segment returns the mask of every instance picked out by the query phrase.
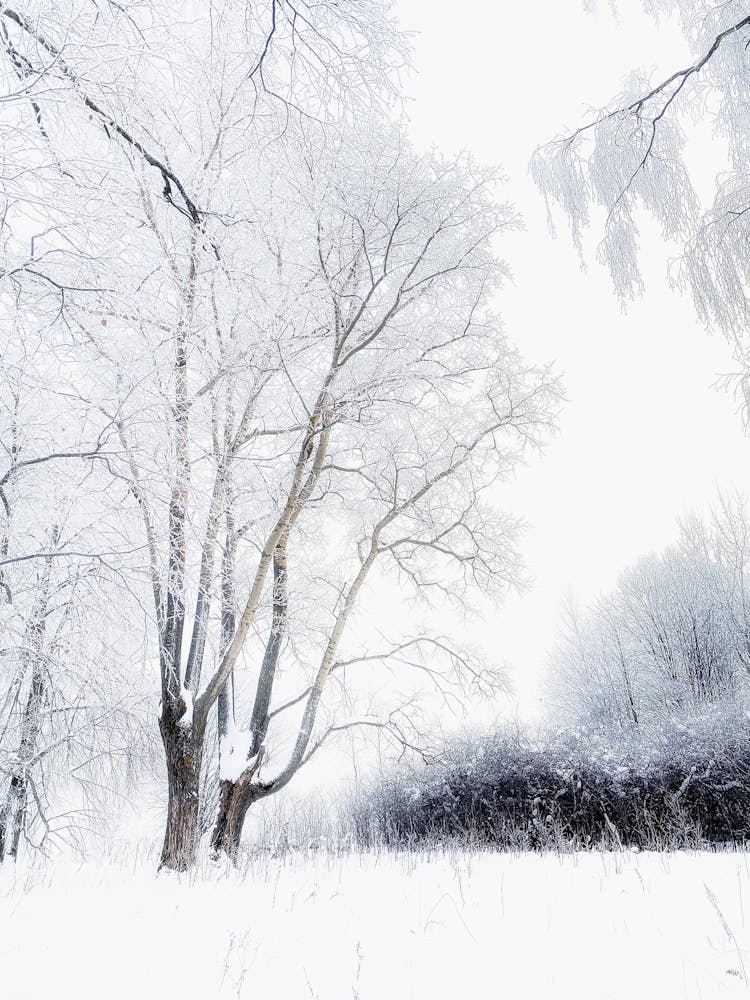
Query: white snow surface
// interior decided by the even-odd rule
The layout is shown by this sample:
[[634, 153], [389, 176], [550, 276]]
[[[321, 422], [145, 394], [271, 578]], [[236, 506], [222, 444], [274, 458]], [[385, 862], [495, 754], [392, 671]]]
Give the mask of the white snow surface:
[[178, 725], [184, 728], [188, 728], [192, 725], [193, 719], [193, 713], [194, 709], [193, 696], [191, 691], [182, 686], [180, 690], [180, 697], [184, 700], [186, 707], [185, 712], [178, 721]]
[[236, 781], [248, 765], [252, 762], [248, 757], [253, 736], [252, 731], [235, 728], [231, 728], [227, 734], [221, 737], [220, 746], [220, 780]]
[[657, 1000], [693, 1000], [748, 995], [750, 891], [748, 854], [491, 855], [487, 854], [332, 854], [309, 852], [274, 858], [268, 855], [251, 857], [242, 873], [204, 865], [192, 876], [154, 875], [153, 858], [30, 869], [0, 869], [0, 974], [4, 995], [19, 1000], [53, 997], [83, 1000], [168, 996], [217, 1000], [271, 996], [286, 1000], [383, 1000], [506, 997], [510, 1000]]

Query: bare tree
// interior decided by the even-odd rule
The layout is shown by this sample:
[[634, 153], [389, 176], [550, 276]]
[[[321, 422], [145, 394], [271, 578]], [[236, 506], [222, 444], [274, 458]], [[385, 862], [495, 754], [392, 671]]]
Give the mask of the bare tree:
[[710, 705], [729, 706], [746, 688], [747, 601], [744, 596], [747, 584], [744, 532], [736, 530], [745, 520], [742, 508], [724, 498], [709, 522], [693, 514], [682, 527], [679, 545], [666, 550], [662, 555], [645, 557], [623, 573], [614, 592], [602, 598], [581, 618], [573, 616], [572, 625], [553, 658], [551, 684], [554, 700], [572, 716], [586, 722], [630, 726], [682, 712], [699, 711]]
[[585, 724], [628, 727], [643, 721], [646, 696], [640, 673], [632, 656], [630, 643], [624, 634], [624, 623], [615, 612], [612, 601], [603, 599], [582, 614], [575, 608], [569, 608], [565, 629], [551, 657], [548, 681], [549, 703], [569, 721]]
[[[251, 8], [233, 0], [211, 3], [185, 18], [182, 3], [155, 0], [146, 4], [72, 4], [64, 9], [42, 0], [19, 10], [5, 3], [0, 10], [6, 77], [4, 286], [14, 298], [68, 330], [80, 362], [109, 373], [91, 395], [118, 433], [121, 459], [112, 465], [140, 509], [145, 536], [162, 682], [161, 723], [170, 779], [169, 820], [163, 862], [181, 868], [192, 859], [201, 757], [207, 715], [222, 685], [212, 686], [192, 716], [190, 702], [200, 683], [209, 601], [205, 588], [213, 576], [218, 525], [224, 517], [226, 468], [215, 469], [216, 488], [208, 487], [207, 510], [199, 511], [205, 479], [196, 490], [192, 466], [207, 441], [191, 436], [203, 401], [209, 410], [223, 390], [222, 343], [232, 341], [238, 372], [260, 371], [258, 361], [248, 362], [255, 346], [265, 359], [264, 331], [243, 329], [240, 347], [223, 326], [228, 315], [220, 296], [236, 294], [243, 283], [262, 282], [266, 249], [251, 234], [263, 203], [237, 197], [238, 179], [261, 172], [260, 154], [269, 142], [299, 128], [324, 128], [349, 114], [389, 103], [395, 97], [394, 76], [404, 61], [404, 47], [385, 4], [374, 0], [341, 7], [274, 0]], [[243, 386], [237, 439], [209, 443], [209, 453], [227, 466], [248, 443], [246, 429], [256, 388]], [[189, 650], [182, 651], [188, 616], [191, 532], [202, 515], [206, 527], [197, 570], [196, 607]], [[167, 417], [143, 467], [141, 444], [167, 412]], [[202, 366], [191, 364], [195, 350], [202, 351], [207, 380], [193, 386]], [[249, 301], [247, 290], [230, 305], [236, 318]], [[140, 336], [140, 353], [132, 359], [124, 339]], [[149, 489], [157, 479], [165, 486], [163, 506]], [[264, 561], [253, 592], [259, 602], [265, 578]]]
[[726, 608], [727, 620], [733, 653], [746, 673], [750, 673], [750, 592], [748, 588], [750, 581], [750, 528], [746, 498], [741, 494], [721, 493], [707, 519], [694, 514], [687, 517], [681, 525], [680, 546], [682, 551], [699, 554], [706, 563], [714, 566], [717, 570], [708, 577], [717, 601]]
[[[96, 493], [107, 486], [107, 429], [88, 429], [87, 412], [67, 396], [52, 341], [41, 342], [27, 327], [11, 331], [0, 355], [0, 673], [4, 684], [0, 715], [0, 775], [4, 795], [0, 811], [0, 857], [16, 857], [22, 835], [39, 846], [72, 834], [82, 818], [71, 811], [70, 787], [77, 783], [81, 802], [94, 769], [126, 752], [121, 743], [130, 732], [138, 701], [117, 661], [101, 669], [107, 646], [106, 631], [98, 628], [104, 596], [113, 594], [112, 564], [128, 554], [120, 548], [105, 548], [103, 536], [92, 529], [90, 519], [96, 520]], [[68, 803], [57, 813], [49, 812], [66, 799]]]
[[[473, 585], [485, 590], [517, 578], [514, 522], [496, 514], [486, 500], [492, 483], [511, 469], [528, 444], [538, 444], [548, 427], [557, 390], [550, 374], [526, 368], [503, 337], [491, 308], [491, 294], [504, 270], [492, 253], [491, 240], [517, 222], [512, 212], [493, 203], [494, 176], [464, 160], [451, 162], [414, 154], [397, 128], [375, 142], [360, 131], [303, 151], [303, 165], [291, 170], [306, 208], [297, 230], [302, 256], [283, 246], [284, 267], [301, 271], [303, 287], [299, 301], [316, 322], [316, 378], [308, 385], [298, 384], [299, 444], [281, 514], [261, 548], [273, 564], [271, 621], [246, 727], [226, 729], [219, 816], [213, 835], [213, 847], [234, 855], [251, 802], [283, 789], [329, 736], [358, 725], [383, 726], [405, 740], [400, 713], [317, 726], [322, 700], [332, 674], [360, 663], [363, 670], [410, 653], [421, 665], [432, 662], [431, 677], [440, 690], [454, 671], [491, 686], [494, 680], [446, 639], [394, 637], [379, 655], [339, 654], [358, 607], [378, 592], [369, 588], [373, 577], [394, 569], [402, 597], [444, 591], [457, 595]], [[297, 620], [290, 602], [290, 577], [306, 568], [295, 551], [315, 544], [316, 576], [324, 585], [312, 619]], [[278, 697], [278, 667], [283, 644], [289, 658], [302, 663], [310, 680], [295, 697]], [[282, 765], [269, 760], [268, 731], [289, 712], [295, 720], [296, 735]], [[237, 661], [241, 623], [211, 683], [222, 684]], [[334, 540], [325, 544], [328, 523], [339, 525]]]
[[[235, 850], [249, 800], [282, 788], [329, 737], [353, 725], [384, 727], [404, 741], [414, 732], [406, 700], [382, 715], [337, 714], [322, 703], [331, 681], [381, 662], [412, 666], [444, 692], [454, 683], [494, 684], [494, 680], [444, 636], [387, 637], [377, 649], [352, 639], [356, 611], [378, 587], [448, 599], [515, 578], [514, 522], [495, 511], [490, 490], [548, 430], [558, 393], [550, 373], [527, 368], [501, 333], [490, 302], [502, 272], [491, 242], [516, 221], [512, 210], [494, 203], [494, 175], [462, 160], [416, 155], [383, 110], [394, 97], [403, 48], [384, 3], [318, 4], [214, 2], [187, 12], [174, 0], [132, 4], [71, 3], [63, 21], [58, 6], [39, 0], [23, 12], [4, 5], [8, 130], [3, 290], [8, 298], [66, 341], [74, 393], [112, 432], [106, 465], [118, 486], [104, 533], [123, 540], [132, 589], [148, 590], [149, 651], [160, 676], [159, 722], [170, 789], [161, 865], [181, 870], [192, 866], [198, 842], [201, 784], [209, 719], [216, 710], [222, 737], [222, 810], [213, 840], [221, 849]], [[296, 735], [285, 759], [275, 741], [287, 718]]]
[[[173, 296], [144, 295], [150, 311], [118, 346], [114, 332], [124, 313], [109, 318], [106, 337], [81, 327], [113, 395], [103, 407], [120, 431], [124, 477], [144, 520], [160, 654], [162, 683], [161, 725], [171, 783], [164, 864], [187, 866], [195, 850], [201, 768], [208, 714], [218, 700], [224, 748], [222, 816], [236, 817], [214, 835], [218, 846], [236, 845], [248, 803], [272, 785], [258, 767], [271, 720], [282, 714], [274, 703], [280, 647], [290, 629], [288, 578], [296, 539], [316, 539], [314, 555], [294, 562], [306, 575], [298, 590], [322, 590], [303, 637], [299, 608], [294, 608], [294, 637], [308, 646], [301, 662], [319, 655], [317, 671], [287, 707], [303, 711], [295, 747], [272, 788], [281, 789], [339, 723], [314, 734], [323, 687], [337, 669], [339, 644], [376, 562], [392, 561], [404, 584], [420, 589], [457, 590], [469, 579], [486, 586], [514, 575], [513, 524], [482, 503], [494, 478], [511, 470], [526, 445], [541, 441], [557, 391], [549, 374], [526, 369], [499, 332], [488, 301], [501, 271], [489, 243], [516, 218], [492, 201], [493, 176], [464, 163], [413, 155], [400, 129], [384, 128], [384, 139], [373, 142], [361, 130], [315, 141], [301, 137], [283, 147], [286, 186], [273, 179], [275, 199], [252, 244], [223, 242], [221, 267], [207, 248], [183, 260], [167, 255]], [[266, 627], [270, 631], [244, 741], [234, 727], [227, 685]], [[431, 649], [452, 669], [472, 673], [470, 663], [437, 640]], [[322, 541], [333, 522], [344, 534], [325, 565]], [[431, 566], [441, 558], [457, 577], [432, 576]], [[251, 248], [255, 282], [247, 281], [242, 260]], [[162, 331], [177, 330], [176, 342]]]

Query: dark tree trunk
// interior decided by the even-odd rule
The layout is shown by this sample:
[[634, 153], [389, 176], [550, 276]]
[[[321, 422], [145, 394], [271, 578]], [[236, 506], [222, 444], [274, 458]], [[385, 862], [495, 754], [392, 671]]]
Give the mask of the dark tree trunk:
[[[30, 778], [29, 769], [35, 755], [41, 729], [41, 707], [45, 694], [45, 681], [40, 661], [36, 659], [33, 666], [30, 689], [24, 707], [21, 725], [21, 735], [15, 767], [0, 815], [0, 862], [6, 857], [17, 858], [21, 834], [24, 828], [28, 798], [28, 787]], [[41, 631], [37, 626], [32, 634], [38, 643]]]
[[266, 794], [264, 787], [258, 784], [253, 785], [249, 779], [245, 780], [241, 778], [238, 782], [223, 780], [220, 785], [220, 795], [217, 816], [212, 834], [211, 845], [213, 852], [218, 855], [224, 853], [232, 862], [236, 860], [246, 816], [251, 805]]
[[21, 833], [24, 823], [27, 794], [26, 780], [18, 775], [14, 775], [11, 780], [3, 807], [0, 813], [0, 862], [6, 857], [16, 860], [17, 856]]
[[189, 870], [194, 865], [199, 839], [199, 808], [200, 776], [203, 747], [202, 736], [194, 732], [192, 726], [183, 726], [167, 718], [162, 718], [159, 723], [165, 751], [168, 785], [168, 811], [166, 829], [159, 867], [179, 871]]

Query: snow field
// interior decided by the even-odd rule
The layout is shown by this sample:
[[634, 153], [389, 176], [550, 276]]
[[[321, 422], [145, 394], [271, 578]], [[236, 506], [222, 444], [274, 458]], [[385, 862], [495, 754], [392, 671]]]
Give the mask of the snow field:
[[269, 997], [279, 1000], [393, 1000], [502, 997], [511, 1000], [634, 1000], [695, 1000], [748, 995], [750, 878], [748, 854], [640, 854], [498, 855], [450, 852], [426, 854], [295, 854], [251, 857], [242, 873], [205, 865], [193, 876], [154, 875], [151, 858], [117, 860], [0, 871], [0, 994], [15, 1000], [146, 1000], [167, 993], [185, 1000], [246, 1000]]

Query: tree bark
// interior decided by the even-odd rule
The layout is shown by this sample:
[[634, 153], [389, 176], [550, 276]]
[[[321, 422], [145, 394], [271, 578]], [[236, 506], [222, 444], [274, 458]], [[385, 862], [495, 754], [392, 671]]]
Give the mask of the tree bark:
[[172, 719], [161, 717], [160, 727], [165, 753], [168, 781], [168, 810], [166, 827], [159, 867], [177, 871], [186, 871], [194, 865], [199, 839], [199, 790], [203, 743], [202, 735], [195, 733], [192, 726], [182, 725]]
[[18, 775], [14, 775], [11, 780], [6, 799], [0, 814], [0, 863], [6, 857], [16, 860], [25, 815], [27, 792], [25, 780]]
[[253, 784], [250, 779], [241, 778], [237, 781], [223, 780], [220, 785], [220, 795], [217, 816], [211, 839], [212, 850], [216, 855], [225, 854], [232, 862], [236, 861], [245, 820], [250, 806], [267, 793], [263, 785]]
[[270, 719], [269, 712], [281, 647], [286, 632], [288, 611], [287, 566], [287, 537], [285, 536], [280, 542], [274, 554], [273, 573], [272, 625], [261, 666], [251, 718], [250, 729], [253, 735], [253, 741], [250, 752], [252, 757], [259, 753], [267, 735]]
[[[20, 838], [25, 822], [28, 794], [29, 768], [36, 752], [41, 726], [41, 718], [40, 711], [45, 692], [45, 682], [41, 662], [39, 658], [34, 661], [30, 688], [23, 712], [20, 741], [15, 768], [0, 815], [0, 862], [6, 857], [17, 859]], [[39, 645], [42, 628], [35, 624], [34, 634], [37, 645]]]

